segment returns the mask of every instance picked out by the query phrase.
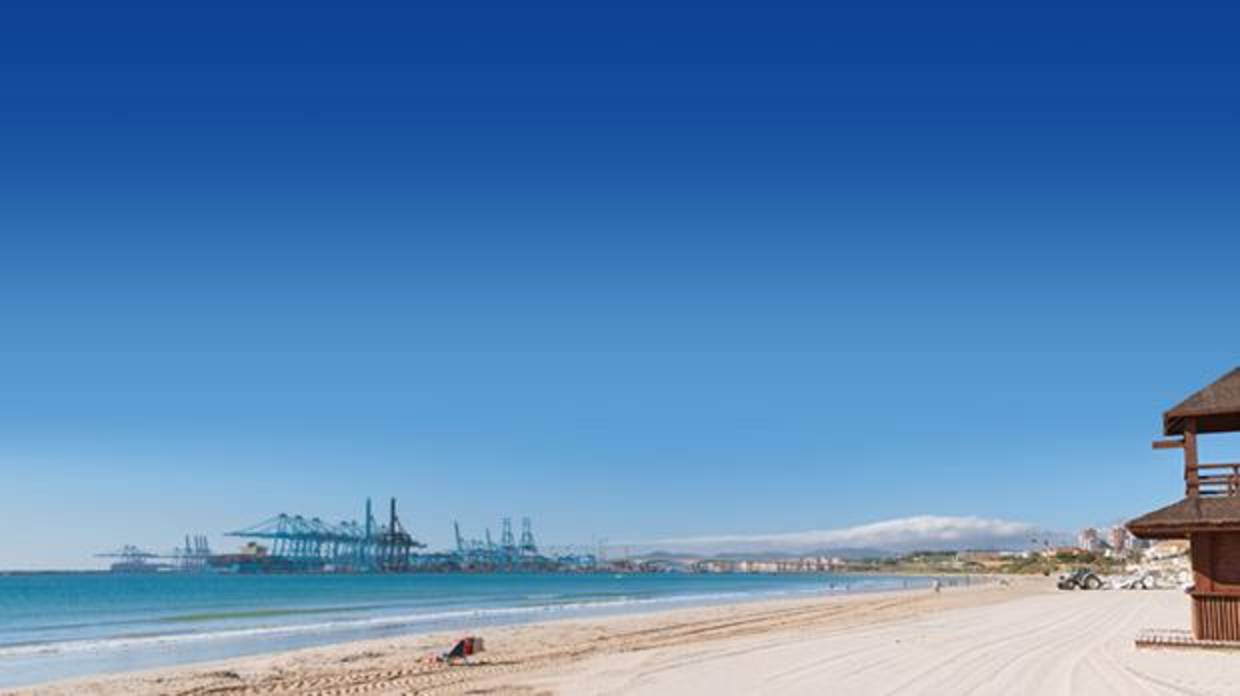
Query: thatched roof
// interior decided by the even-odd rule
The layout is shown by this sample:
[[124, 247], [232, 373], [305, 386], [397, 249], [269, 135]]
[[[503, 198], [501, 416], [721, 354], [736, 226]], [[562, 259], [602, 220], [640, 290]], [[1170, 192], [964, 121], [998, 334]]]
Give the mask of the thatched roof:
[[1189, 496], [1178, 502], [1146, 514], [1128, 522], [1126, 526], [1135, 536], [1150, 539], [1164, 539], [1187, 538], [1187, 532], [1240, 531], [1240, 496]]
[[1164, 413], [1164, 431], [1167, 436], [1182, 435], [1189, 420], [1195, 421], [1197, 433], [1239, 431], [1240, 427], [1240, 368], [1236, 368], [1206, 387], [1198, 391], [1170, 410]]

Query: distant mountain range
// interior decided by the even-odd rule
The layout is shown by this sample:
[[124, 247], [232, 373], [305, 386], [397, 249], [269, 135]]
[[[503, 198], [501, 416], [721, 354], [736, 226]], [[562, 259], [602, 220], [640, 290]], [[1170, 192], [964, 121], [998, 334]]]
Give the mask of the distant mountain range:
[[782, 551], [755, 551], [730, 553], [726, 552], [712, 554], [690, 553], [656, 550], [628, 556], [632, 560], [644, 561], [665, 560], [663, 561], [689, 562], [712, 559], [743, 560], [771, 560], [815, 557], [838, 558], [849, 561], [894, 558], [902, 555], [897, 552], [873, 548], [841, 548], [837, 549], [819, 549], [802, 552]]
[[885, 520], [848, 527], [790, 532], [738, 533], [627, 541], [622, 548], [632, 548], [643, 555], [667, 558], [770, 558], [824, 556], [848, 559], [890, 557], [917, 550], [944, 551], [963, 549], [1020, 550], [1056, 543], [1066, 536], [1025, 522], [969, 516], [919, 515]]

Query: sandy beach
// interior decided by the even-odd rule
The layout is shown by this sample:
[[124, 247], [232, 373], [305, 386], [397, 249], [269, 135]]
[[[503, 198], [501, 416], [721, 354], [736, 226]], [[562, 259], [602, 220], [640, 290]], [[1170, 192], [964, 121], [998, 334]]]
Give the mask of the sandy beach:
[[933, 592], [917, 591], [826, 598], [766, 601], [629, 616], [572, 620], [485, 630], [488, 651], [468, 666], [447, 666], [423, 660], [446, 646], [456, 634], [417, 636], [357, 642], [221, 662], [63, 682], [5, 693], [67, 696], [71, 694], [495, 694], [825, 694], [1228, 694], [1240, 683], [1240, 653], [1135, 649], [1132, 637], [1143, 628], [1184, 628], [1188, 617], [1186, 596], [1174, 591], [1124, 592], [1058, 592], [1043, 578]]

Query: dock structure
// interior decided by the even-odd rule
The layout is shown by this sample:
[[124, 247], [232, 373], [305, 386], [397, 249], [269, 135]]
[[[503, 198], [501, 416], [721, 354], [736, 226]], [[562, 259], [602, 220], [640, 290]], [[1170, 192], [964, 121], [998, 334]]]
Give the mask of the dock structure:
[[1240, 431], [1240, 367], [1190, 396], [1163, 415], [1163, 435], [1174, 439], [1154, 441], [1154, 449], [1177, 448], [1183, 450], [1185, 495], [1182, 500], [1129, 521], [1127, 527], [1135, 536], [1147, 539], [1187, 539], [1190, 543], [1194, 583], [1192, 591], [1192, 637], [1204, 646], [1213, 647], [1221, 641], [1240, 642], [1240, 463], [1203, 463], [1199, 461], [1199, 435]]
[[370, 498], [366, 500], [364, 522], [345, 521], [335, 524], [327, 523], [317, 517], [311, 518], [283, 513], [243, 529], [227, 533], [231, 536], [267, 542], [271, 546], [265, 553], [249, 555], [250, 560], [264, 569], [297, 572], [319, 571], [398, 572], [409, 570], [414, 564], [416, 550], [425, 546], [406, 531], [397, 514], [395, 497], [391, 499], [387, 524], [380, 524], [374, 517]]
[[166, 564], [160, 563], [159, 559], [164, 557], [160, 554], [148, 551], [133, 545], [128, 544], [118, 549], [94, 555], [99, 558], [113, 559], [110, 568], [112, 572], [125, 573], [151, 573], [166, 569]]
[[524, 572], [590, 572], [598, 567], [594, 554], [577, 552], [549, 553], [538, 549], [530, 517], [522, 517], [519, 539], [509, 516], [502, 519], [500, 543], [493, 541], [490, 528], [486, 528], [484, 539], [465, 539], [458, 524], [454, 523], [456, 548], [437, 552], [421, 551], [427, 547], [410, 533], [398, 515], [395, 497], [390, 499], [385, 522], [376, 517], [370, 498], [366, 499], [362, 521], [351, 520], [329, 523], [320, 518], [283, 513], [224, 535], [248, 540], [237, 551], [214, 554], [205, 535], [185, 535], [184, 544], [166, 553], [154, 553], [131, 545], [96, 556], [113, 559], [111, 571], [129, 573], [182, 572], [287, 573]]
[[168, 552], [151, 552], [133, 545], [126, 545], [114, 551], [95, 554], [96, 557], [114, 559], [110, 566], [111, 572], [118, 573], [197, 572], [207, 570], [211, 554], [209, 543], [205, 535], [185, 535], [185, 546], [175, 548]]
[[454, 522], [457, 564], [461, 570], [474, 571], [543, 571], [557, 569], [558, 560], [540, 553], [532, 529], [532, 520], [528, 517], [522, 518], [522, 529], [519, 542], [513, 531], [512, 518], [506, 517], [501, 520], [501, 536], [498, 544], [492, 540], [489, 528], [485, 530], [484, 539], [467, 539], [461, 533], [459, 524]]
[[174, 550], [171, 555], [178, 570], [185, 572], [203, 571], [207, 568], [212, 554], [208, 540], [205, 535], [186, 535], [184, 545]]

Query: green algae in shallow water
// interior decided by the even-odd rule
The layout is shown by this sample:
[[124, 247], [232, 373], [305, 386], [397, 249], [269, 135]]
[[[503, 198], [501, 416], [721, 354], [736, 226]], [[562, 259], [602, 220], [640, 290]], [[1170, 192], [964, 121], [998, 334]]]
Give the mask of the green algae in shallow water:
[[364, 611], [381, 608], [380, 604], [370, 606], [350, 606], [294, 609], [258, 609], [235, 611], [204, 612], [163, 617], [157, 621], [168, 623], [181, 623], [214, 621], [219, 620], [276, 617], [298, 615], [307, 615]]

